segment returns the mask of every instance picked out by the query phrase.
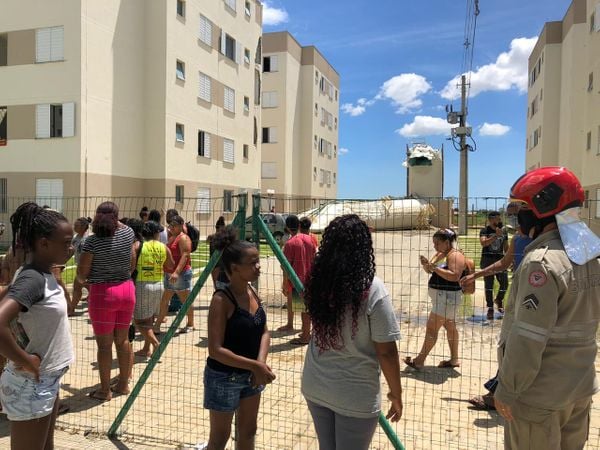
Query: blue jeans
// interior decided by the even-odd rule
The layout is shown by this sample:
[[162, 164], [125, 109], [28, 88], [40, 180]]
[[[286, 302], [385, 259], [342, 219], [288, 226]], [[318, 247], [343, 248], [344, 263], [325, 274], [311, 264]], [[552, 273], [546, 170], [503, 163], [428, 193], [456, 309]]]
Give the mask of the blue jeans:
[[3, 409], [10, 421], [26, 421], [44, 417], [52, 413], [57, 396], [59, 392], [61, 378], [68, 369], [68, 367], [44, 374], [40, 375], [39, 382], [35, 381], [33, 375], [26, 372], [16, 370], [8, 365], [2, 374], [0, 381], [0, 398]]
[[212, 369], [206, 365], [204, 372], [204, 408], [207, 409], [222, 412], [233, 412], [237, 410], [239, 406], [240, 400], [259, 394], [264, 390], [264, 386], [251, 387], [251, 373], [222, 372]]

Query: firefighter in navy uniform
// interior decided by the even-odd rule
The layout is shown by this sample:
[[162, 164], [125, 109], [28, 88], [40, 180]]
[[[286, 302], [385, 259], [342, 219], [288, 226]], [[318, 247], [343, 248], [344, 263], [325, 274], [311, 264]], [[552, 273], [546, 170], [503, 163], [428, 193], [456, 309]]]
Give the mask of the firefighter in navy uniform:
[[588, 435], [591, 398], [598, 390], [594, 366], [597, 349], [596, 334], [600, 317], [600, 263], [597, 257], [581, 250], [588, 240], [597, 244], [598, 238], [577, 218], [577, 226], [588, 231], [576, 239], [561, 224], [561, 218], [566, 214], [575, 215], [584, 201], [584, 192], [578, 179], [567, 169], [560, 167], [545, 167], [529, 172], [517, 180], [511, 189], [511, 197], [526, 204], [519, 212], [519, 222], [526, 233], [533, 229], [534, 240], [526, 248], [523, 260], [514, 276], [499, 342], [499, 384], [495, 393], [496, 408], [505, 419], [505, 450], [578, 450], [584, 447]]

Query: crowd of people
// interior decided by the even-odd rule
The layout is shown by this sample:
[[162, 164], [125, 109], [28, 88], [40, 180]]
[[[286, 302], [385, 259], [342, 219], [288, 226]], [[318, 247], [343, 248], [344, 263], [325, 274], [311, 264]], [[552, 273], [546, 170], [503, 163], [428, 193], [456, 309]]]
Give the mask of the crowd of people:
[[[511, 241], [496, 212], [489, 213], [487, 226], [481, 230], [481, 271], [470, 273], [471, 261], [458, 249], [456, 232], [446, 228], [433, 233], [434, 257], [421, 256], [420, 264], [429, 277], [428, 286], [432, 307], [427, 321], [425, 338], [418, 356], [403, 359], [409, 367], [421, 371], [444, 326], [451, 356], [437, 365], [451, 370], [460, 366], [457, 321], [464, 288], [480, 277], [485, 277], [487, 320], [503, 319], [499, 348], [499, 372], [485, 385], [491, 393], [470, 400], [476, 407], [496, 409], [505, 419], [505, 449], [583, 449], [587, 436], [592, 395], [597, 391], [595, 376], [596, 333], [600, 317], [600, 267], [597, 238], [572, 212], [583, 204], [583, 189], [573, 174], [564, 168], [542, 168], [525, 174], [512, 186], [508, 218], [516, 232]], [[166, 215], [168, 228], [164, 234], [160, 211], [143, 209], [139, 219], [120, 219], [117, 205], [109, 201], [99, 205], [93, 219], [82, 217], [71, 225], [62, 213], [27, 201], [11, 215], [12, 245], [2, 264], [0, 300], [0, 354], [8, 361], [0, 379], [0, 403], [11, 424], [12, 448], [52, 448], [54, 424], [58, 413], [60, 380], [75, 359], [68, 319], [81, 301], [84, 287], [88, 292], [88, 312], [96, 341], [100, 383], [89, 397], [102, 402], [129, 392], [133, 360], [130, 338], [132, 320], [145, 342], [138, 356], [149, 357], [159, 344], [158, 336], [172, 296], [187, 302], [192, 283], [191, 254], [195, 248], [189, 224], [172, 209]], [[310, 232], [310, 219], [289, 215], [285, 222], [290, 235], [282, 250], [294, 273], [286, 273], [282, 288], [287, 300], [287, 321], [280, 332], [294, 332], [294, 314], [300, 311], [302, 328], [291, 344], [306, 345], [301, 387], [322, 450], [369, 448], [382, 408], [380, 372], [387, 382], [388, 418], [398, 422], [403, 410], [398, 344], [400, 329], [390, 296], [382, 280], [376, 276], [372, 232], [359, 216], [351, 214], [334, 218], [325, 229], [319, 242]], [[254, 285], [261, 273], [260, 254], [255, 244], [237, 238], [237, 232], [220, 217], [208, 242], [210, 253], [221, 252], [220, 262], [211, 275], [215, 289], [208, 312], [208, 355], [204, 369], [204, 408], [210, 411], [210, 433], [207, 449], [224, 449], [229, 441], [233, 416], [237, 412], [238, 447], [253, 449], [262, 391], [277, 378], [268, 361], [270, 342], [266, 311]], [[77, 261], [77, 273], [70, 299], [60, 273], [72, 255]], [[188, 333], [194, 328], [193, 308], [189, 308], [186, 325], [179, 332]], [[116, 379], [110, 379], [114, 345], [120, 373]], [[513, 266], [513, 280], [507, 302], [508, 268]], [[493, 296], [494, 278], [500, 282], [497, 296]]]

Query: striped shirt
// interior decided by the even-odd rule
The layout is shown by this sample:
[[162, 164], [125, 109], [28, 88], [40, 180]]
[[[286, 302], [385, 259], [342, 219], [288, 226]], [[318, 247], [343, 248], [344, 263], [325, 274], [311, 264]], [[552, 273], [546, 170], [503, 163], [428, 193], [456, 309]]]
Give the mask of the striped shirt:
[[130, 279], [131, 273], [131, 257], [132, 247], [134, 240], [134, 234], [131, 228], [124, 226], [117, 229], [114, 236], [101, 238], [95, 235], [91, 235], [86, 238], [82, 246], [82, 253], [91, 253], [93, 257], [91, 268], [88, 278], [89, 283], [121, 282]]

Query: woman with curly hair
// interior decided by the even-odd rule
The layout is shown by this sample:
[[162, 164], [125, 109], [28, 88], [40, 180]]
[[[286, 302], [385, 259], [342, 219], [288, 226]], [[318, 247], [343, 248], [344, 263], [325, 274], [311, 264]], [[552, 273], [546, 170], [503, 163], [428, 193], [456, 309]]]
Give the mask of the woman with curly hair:
[[397, 422], [402, 414], [400, 370], [396, 340], [401, 336], [391, 299], [382, 281], [375, 276], [375, 266], [371, 235], [366, 223], [355, 214], [335, 218], [325, 230], [305, 292], [307, 309], [312, 321], [313, 331], [306, 355], [302, 379], [302, 391], [311, 413], [321, 450], [333, 450], [337, 449], [360, 450], [368, 448], [376, 427], [381, 407], [381, 398], [379, 374], [383, 372], [390, 390], [387, 396], [391, 403], [387, 417]]

